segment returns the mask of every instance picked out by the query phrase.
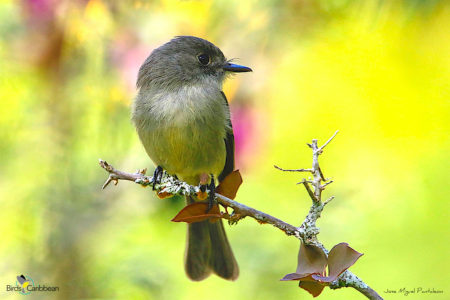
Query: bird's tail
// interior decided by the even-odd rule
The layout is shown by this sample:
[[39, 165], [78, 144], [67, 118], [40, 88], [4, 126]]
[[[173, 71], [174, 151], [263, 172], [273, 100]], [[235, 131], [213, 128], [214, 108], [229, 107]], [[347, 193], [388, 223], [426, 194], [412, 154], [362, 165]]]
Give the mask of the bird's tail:
[[[225, 279], [230, 280], [236, 280], [239, 274], [239, 269], [224, 229], [222, 219], [212, 222], [209, 220], [188, 224], [187, 242], [185, 260], [185, 269], [189, 278], [195, 281], [199, 281], [205, 279], [212, 272]], [[187, 199], [188, 203], [192, 202], [192, 199]]]

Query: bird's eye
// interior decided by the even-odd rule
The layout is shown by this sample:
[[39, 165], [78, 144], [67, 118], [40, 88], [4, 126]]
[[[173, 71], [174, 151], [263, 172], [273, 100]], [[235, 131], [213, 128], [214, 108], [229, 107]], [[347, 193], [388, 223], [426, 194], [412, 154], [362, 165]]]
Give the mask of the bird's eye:
[[201, 64], [206, 66], [207, 65], [210, 63], [210, 58], [208, 54], [201, 53], [203, 54], [199, 54], [197, 57], [198, 60]]

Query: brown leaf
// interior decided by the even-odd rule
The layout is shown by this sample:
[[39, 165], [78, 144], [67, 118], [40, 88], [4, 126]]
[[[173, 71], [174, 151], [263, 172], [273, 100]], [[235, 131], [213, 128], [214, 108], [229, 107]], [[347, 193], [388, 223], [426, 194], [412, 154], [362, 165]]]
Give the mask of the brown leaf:
[[304, 274], [295, 273], [291, 273], [286, 275], [279, 281], [315, 281], [312, 277], [312, 275], [308, 273]]
[[224, 179], [219, 185], [216, 189], [216, 193], [220, 194], [224, 196], [233, 200], [235, 199], [236, 195], [237, 192], [239, 188], [243, 181], [240, 173], [239, 170], [236, 170], [232, 172], [226, 177]]
[[214, 205], [209, 212], [206, 212], [208, 207], [208, 203], [200, 202], [195, 202], [189, 205], [188, 205], [181, 210], [171, 221], [176, 222], [183, 222], [190, 223], [199, 222], [204, 220], [209, 219], [221, 218], [220, 210], [218, 205]]
[[286, 281], [298, 280], [315, 281], [310, 275], [315, 274], [320, 275], [324, 273], [327, 263], [327, 258], [323, 250], [316, 246], [312, 245], [306, 245], [303, 243], [301, 243], [298, 256], [298, 264], [297, 268], [296, 273], [291, 273], [284, 276], [281, 280]]
[[315, 297], [316, 297], [321, 294], [325, 286], [317, 282], [311, 281], [300, 281], [299, 283], [299, 287], [304, 289], [314, 296]]
[[355, 263], [363, 254], [358, 252], [352, 248], [346, 243], [341, 243], [334, 246], [331, 250], [328, 257], [328, 265], [329, 273], [327, 277], [322, 276], [318, 275], [313, 275], [312, 277], [317, 280], [324, 282], [329, 282], [333, 281], [342, 273]]
[[326, 255], [323, 250], [318, 247], [314, 245], [308, 245], [301, 243], [299, 252], [298, 257], [298, 264], [297, 268], [296, 273], [303, 274], [323, 274], [325, 270], [327, 263], [327, 259]]

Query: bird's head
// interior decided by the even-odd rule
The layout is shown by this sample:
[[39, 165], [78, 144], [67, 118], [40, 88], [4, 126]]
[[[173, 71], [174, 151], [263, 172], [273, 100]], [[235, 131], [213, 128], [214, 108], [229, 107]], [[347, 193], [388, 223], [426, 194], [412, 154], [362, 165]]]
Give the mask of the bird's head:
[[244, 72], [252, 71], [250, 68], [232, 63], [226, 59], [221, 50], [213, 44], [206, 40], [197, 37], [189, 36], [179, 36], [166, 43], [153, 51], [140, 68], [138, 76], [137, 85], [140, 88], [150, 85], [154, 85], [166, 87], [177, 87], [196, 84], [204, 82], [216, 83], [221, 85], [227, 73]]

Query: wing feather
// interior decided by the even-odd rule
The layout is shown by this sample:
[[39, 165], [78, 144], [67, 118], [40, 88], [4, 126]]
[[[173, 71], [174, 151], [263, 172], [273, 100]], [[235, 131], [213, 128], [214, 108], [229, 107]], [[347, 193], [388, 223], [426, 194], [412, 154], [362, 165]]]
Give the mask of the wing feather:
[[[226, 149], [226, 159], [225, 163], [224, 168], [219, 176], [219, 182], [221, 181], [229, 174], [233, 171], [235, 166], [234, 157], [235, 148], [234, 139], [234, 135], [231, 121], [231, 117], [228, 121], [229, 121], [229, 127], [232, 129], [228, 131], [224, 140], [224, 141]], [[229, 109], [229, 105], [227, 99], [223, 91], [221, 93], [228, 109]]]

